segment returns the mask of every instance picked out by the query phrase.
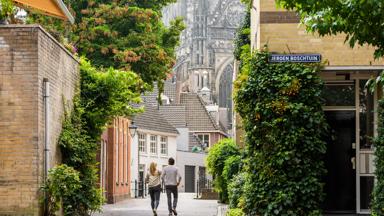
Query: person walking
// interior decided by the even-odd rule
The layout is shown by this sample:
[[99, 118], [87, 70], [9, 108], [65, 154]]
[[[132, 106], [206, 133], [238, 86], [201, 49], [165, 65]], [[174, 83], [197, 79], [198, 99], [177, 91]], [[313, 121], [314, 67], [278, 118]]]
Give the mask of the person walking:
[[161, 172], [157, 170], [157, 164], [154, 162], [153, 161], [150, 165], [150, 169], [148, 174], [147, 175], [145, 180], [148, 184], [150, 197], [151, 199], [151, 205], [154, 216], [157, 216], [157, 209], [159, 205], [160, 200], [161, 186]]
[[[176, 206], [177, 208], [178, 194], [178, 187], [180, 183], [181, 179], [178, 169], [175, 165], [174, 167], [175, 161], [173, 158], [169, 158], [168, 162], [168, 166], [166, 166], [163, 170], [162, 175], [161, 177], [165, 185], [168, 203], [169, 216], [176, 215], [177, 215]], [[172, 193], [173, 195], [173, 204], [172, 201]]]

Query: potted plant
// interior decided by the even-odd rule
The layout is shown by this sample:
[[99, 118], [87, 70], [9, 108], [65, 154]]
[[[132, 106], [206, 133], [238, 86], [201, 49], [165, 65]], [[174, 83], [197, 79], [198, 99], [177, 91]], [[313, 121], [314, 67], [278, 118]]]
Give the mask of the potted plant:
[[14, 8], [12, 0], [0, 0], [0, 24], [8, 24], [7, 18], [8, 19], [14, 12]]

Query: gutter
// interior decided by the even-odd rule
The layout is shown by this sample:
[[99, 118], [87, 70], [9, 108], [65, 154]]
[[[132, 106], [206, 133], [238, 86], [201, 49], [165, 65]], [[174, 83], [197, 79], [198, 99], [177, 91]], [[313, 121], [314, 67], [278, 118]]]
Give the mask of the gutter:
[[[43, 88], [44, 108], [44, 158], [44, 181], [45, 185], [46, 185], [48, 177], [48, 173], [50, 165], [49, 160], [49, 150], [50, 152], [49, 145], [50, 130], [49, 125], [49, 110], [50, 110], [49, 106], [50, 88], [50, 84], [48, 78], [44, 78], [43, 81]], [[48, 209], [48, 195], [46, 191], [45, 193], [45, 211], [49, 210]]]
[[71, 24], [74, 24], [75, 20], [73, 16], [68, 9], [62, 0], [54, 0], [56, 3], [64, 13], [68, 19]]

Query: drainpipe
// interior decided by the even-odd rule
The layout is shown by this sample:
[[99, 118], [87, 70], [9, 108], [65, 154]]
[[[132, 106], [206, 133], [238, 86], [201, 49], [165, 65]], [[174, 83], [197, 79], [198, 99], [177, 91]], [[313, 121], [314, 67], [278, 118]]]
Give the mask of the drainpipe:
[[[45, 117], [44, 120], [45, 120], [44, 124], [45, 128], [44, 137], [44, 183], [46, 184], [47, 182], [49, 166], [49, 135], [50, 137], [49, 130], [49, 104], [50, 88], [50, 84], [48, 80], [48, 78], [44, 78], [43, 81], [43, 87], [44, 107], [44, 113]], [[45, 198], [46, 212], [48, 209], [47, 194], [45, 194], [46, 200]]]

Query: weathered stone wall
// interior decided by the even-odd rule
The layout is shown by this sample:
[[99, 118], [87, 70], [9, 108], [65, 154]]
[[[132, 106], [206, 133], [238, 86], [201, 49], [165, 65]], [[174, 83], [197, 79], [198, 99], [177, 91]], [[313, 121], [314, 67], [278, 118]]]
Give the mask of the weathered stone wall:
[[0, 202], [0, 215], [41, 215], [42, 209], [39, 200], [42, 194], [39, 189], [43, 184], [44, 160], [44, 110], [43, 87], [43, 78], [48, 78], [51, 84], [50, 111], [50, 126], [51, 134], [50, 138], [51, 158], [51, 167], [59, 161], [57, 147], [57, 140], [60, 133], [63, 113], [63, 101], [72, 99], [79, 78], [78, 63], [73, 57], [39, 26], [33, 25], [9, 25], [0, 27]]

